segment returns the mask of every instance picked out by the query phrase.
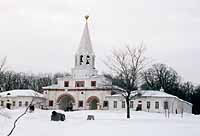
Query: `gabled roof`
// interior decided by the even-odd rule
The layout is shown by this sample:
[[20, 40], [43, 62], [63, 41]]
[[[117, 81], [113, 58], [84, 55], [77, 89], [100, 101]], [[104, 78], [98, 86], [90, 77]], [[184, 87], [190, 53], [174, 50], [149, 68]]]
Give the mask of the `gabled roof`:
[[91, 38], [90, 37], [88, 25], [87, 20], [86, 18], [86, 23], [84, 29], [81, 39], [79, 46], [79, 48], [76, 54], [94, 54], [92, 47]]
[[35, 97], [44, 97], [43, 94], [37, 92], [33, 90], [28, 90], [21, 89], [17, 90], [12, 90], [0, 93], [0, 97], [15, 97], [20, 96]]

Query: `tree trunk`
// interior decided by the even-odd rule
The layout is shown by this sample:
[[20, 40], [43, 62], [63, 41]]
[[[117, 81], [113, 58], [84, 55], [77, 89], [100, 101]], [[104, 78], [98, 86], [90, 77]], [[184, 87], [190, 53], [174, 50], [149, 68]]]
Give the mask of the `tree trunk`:
[[127, 119], [131, 118], [130, 117], [130, 107], [129, 98], [126, 98], [127, 110]]

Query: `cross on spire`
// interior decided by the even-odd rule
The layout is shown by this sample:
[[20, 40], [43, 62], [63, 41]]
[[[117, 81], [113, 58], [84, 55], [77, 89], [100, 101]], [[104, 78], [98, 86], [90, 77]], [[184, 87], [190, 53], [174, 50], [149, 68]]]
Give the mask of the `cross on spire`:
[[86, 22], [87, 23], [89, 16], [90, 15], [87, 15], [85, 16]]

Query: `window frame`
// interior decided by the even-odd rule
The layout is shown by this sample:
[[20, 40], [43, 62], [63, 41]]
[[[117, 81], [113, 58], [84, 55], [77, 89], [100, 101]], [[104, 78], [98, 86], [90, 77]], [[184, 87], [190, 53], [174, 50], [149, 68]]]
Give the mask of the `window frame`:
[[169, 109], [169, 105], [168, 101], [164, 101], [164, 109], [167, 110]]
[[89, 65], [90, 63], [90, 56], [88, 54], [86, 57], [86, 65]]
[[122, 105], [121, 106], [123, 109], [126, 108], [125, 103], [125, 101], [122, 101]]
[[14, 107], [16, 106], [16, 102], [14, 100], [12, 103], [13, 108]]
[[25, 101], [25, 106], [28, 106], [29, 104], [29, 102], [27, 101]]
[[133, 110], [134, 106], [134, 101], [130, 101], [130, 108], [132, 108]]
[[96, 87], [96, 81], [91, 81], [91, 87]]
[[147, 101], [147, 109], [150, 109], [151, 107], [151, 102], [149, 101]]
[[54, 103], [54, 101], [53, 100], [49, 100], [49, 104], [48, 102], [49, 107], [53, 107]]
[[155, 104], [155, 109], [159, 109], [159, 101], [156, 101]]
[[75, 87], [85, 87], [85, 81], [75, 81]]
[[103, 101], [103, 107], [109, 107], [108, 101]]
[[81, 54], [79, 60], [80, 58], [80, 65], [82, 65], [84, 61], [83, 58], [84, 60], [84, 56], [82, 55]]
[[64, 87], [69, 87], [69, 81], [64, 81]]
[[4, 101], [2, 99], [1, 101], [1, 105], [3, 108], [4, 104]]
[[117, 107], [117, 101], [113, 101], [113, 108], [116, 109]]
[[83, 107], [83, 101], [81, 100], [79, 101], [78, 102], [78, 107], [81, 108]]
[[22, 101], [20, 101], [18, 103], [20, 108], [21, 106], [22, 108]]

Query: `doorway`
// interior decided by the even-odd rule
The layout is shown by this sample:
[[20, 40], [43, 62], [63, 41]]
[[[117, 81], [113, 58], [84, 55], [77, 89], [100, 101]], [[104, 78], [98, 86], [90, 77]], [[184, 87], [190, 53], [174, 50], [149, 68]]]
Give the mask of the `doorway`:
[[89, 109], [92, 110], [97, 110], [98, 109], [99, 99], [99, 98], [95, 96], [92, 96], [88, 98], [87, 102], [89, 105]]
[[75, 101], [74, 97], [68, 94], [65, 94], [61, 96], [58, 98], [59, 109], [66, 111], [72, 111], [73, 109], [73, 103], [75, 103]]
[[7, 109], [11, 109], [11, 104], [9, 103], [7, 103], [6, 106]]

